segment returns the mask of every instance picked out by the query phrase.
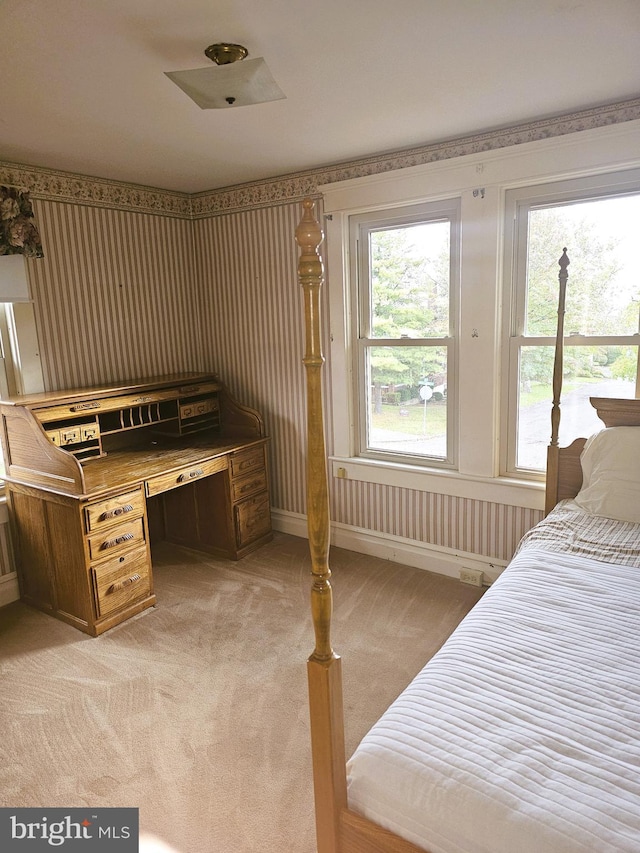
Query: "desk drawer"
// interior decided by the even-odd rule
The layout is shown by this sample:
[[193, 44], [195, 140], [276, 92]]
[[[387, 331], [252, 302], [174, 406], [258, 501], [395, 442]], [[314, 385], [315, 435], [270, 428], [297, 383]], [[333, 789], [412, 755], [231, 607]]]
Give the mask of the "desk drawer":
[[231, 485], [232, 495], [232, 499], [234, 502], [253, 494], [267, 490], [267, 484], [266, 471], [263, 469], [257, 471], [254, 475], [233, 480]]
[[219, 391], [221, 387], [219, 382], [205, 382], [182, 386], [179, 390], [181, 396], [191, 396]]
[[264, 448], [261, 446], [235, 454], [231, 458], [231, 472], [234, 479], [240, 476], [245, 476], [261, 468], [265, 468], [265, 461]]
[[176, 388], [170, 388], [135, 394], [110, 397], [84, 401], [78, 400], [66, 404], [48, 407], [34, 411], [34, 415], [42, 422], [46, 423], [58, 420], [64, 420], [92, 414], [119, 410], [146, 404], [163, 402], [169, 400], [176, 400]]
[[85, 442], [97, 440], [99, 436], [99, 425], [96, 423], [92, 423], [90, 424], [82, 424], [80, 427], [81, 436], [80, 437], [82, 442]]
[[235, 504], [234, 510], [236, 527], [237, 546], [240, 548], [271, 532], [271, 522], [269, 497], [266, 493]]
[[75, 426], [71, 427], [66, 427], [59, 430], [59, 442], [61, 446], [78, 443], [81, 441], [81, 430], [80, 426]]
[[95, 594], [98, 616], [103, 617], [120, 609], [150, 593], [149, 565], [146, 546], [91, 568]]
[[145, 506], [143, 494], [141, 488], [133, 491], [85, 506], [85, 522], [87, 532], [94, 532], [105, 528], [119, 522], [143, 516]]
[[190, 402], [180, 406], [180, 420], [202, 416], [218, 410], [218, 404], [216, 400], [210, 399], [203, 399]]
[[115, 527], [96, 533], [87, 537], [91, 561], [102, 559], [145, 543], [144, 527], [141, 517], [128, 522], [121, 523]]
[[227, 469], [228, 465], [226, 455], [214, 459], [184, 467], [168, 474], [163, 474], [145, 481], [145, 489], [148, 497], [182, 486], [194, 481]]

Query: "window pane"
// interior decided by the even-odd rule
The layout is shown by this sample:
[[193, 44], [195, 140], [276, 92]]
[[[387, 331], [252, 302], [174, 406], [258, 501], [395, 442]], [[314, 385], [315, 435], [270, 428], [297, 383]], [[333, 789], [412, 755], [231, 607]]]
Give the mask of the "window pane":
[[370, 377], [366, 402], [367, 410], [367, 449], [394, 452], [405, 455], [423, 455], [443, 459], [447, 458], [447, 347], [373, 347], [366, 349], [367, 366], [366, 375]]
[[442, 337], [449, 335], [450, 225], [448, 220], [413, 225], [370, 232], [370, 259], [372, 298], [369, 338], [413, 338]]
[[[586, 437], [604, 427], [589, 401], [590, 396], [628, 398], [634, 398], [638, 355], [638, 347], [565, 347], [563, 388], [560, 402], [561, 414], [559, 440], [560, 446], [566, 446], [578, 437]], [[544, 470], [546, 466], [546, 455], [551, 433], [551, 412], [553, 397], [552, 387], [554, 346], [539, 347], [522, 347], [520, 353], [520, 379], [518, 395], [518, 434], [516, 464], [519, 468]]]
[[555, 335], [557, 317], [558, 261], [563, 247], [567, 247], [570, 260], [564, 327], [566, 335], [633, 335], [639, 328], [640, 284], [640, 255], [637, 251], [637, 224], [640, 220], [640, 194], [566, 204], [531, 210], [529, 216], [527, 267], [527, 298], [525, 334], [542, 336]]

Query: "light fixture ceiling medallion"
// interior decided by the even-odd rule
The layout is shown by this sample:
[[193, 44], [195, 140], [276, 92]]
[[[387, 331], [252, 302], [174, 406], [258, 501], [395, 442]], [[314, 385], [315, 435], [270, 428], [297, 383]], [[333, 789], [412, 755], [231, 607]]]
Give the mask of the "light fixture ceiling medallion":
[[262, 57], [247, 60], [248, 50], [242, 45], [230, 43], [215, 43], [206, 48], [205, 55], [214, 62], [214, 66], [175, 72], [164, 73], [202, 109], [216, 109], [242, 106], [278, 100], [286, 97], [274, 80], [265, 62]]
[[217, 65], [224, 65], [245, 59], [248, 55], [248, 50], [242, 45], [227, 43], [217, 43], [209, 46], [204, 50], [205, 55]]

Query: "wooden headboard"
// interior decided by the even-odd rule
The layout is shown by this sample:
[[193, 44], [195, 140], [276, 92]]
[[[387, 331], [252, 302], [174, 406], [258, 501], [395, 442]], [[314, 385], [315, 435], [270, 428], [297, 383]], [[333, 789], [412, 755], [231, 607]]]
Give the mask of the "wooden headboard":
[[[547, 514], [561, 500], [575, 497], [582, 484], [582, 471], [580, 461], [580, 455], [587, 439], [579, 438], [566, 448], [552, 445], [548, 447], [545, 510]], [[590, 401], [596, 410], [605, 427], [628, 426], [640, 426], [640, 399], [604, 398], [591, 397]]]

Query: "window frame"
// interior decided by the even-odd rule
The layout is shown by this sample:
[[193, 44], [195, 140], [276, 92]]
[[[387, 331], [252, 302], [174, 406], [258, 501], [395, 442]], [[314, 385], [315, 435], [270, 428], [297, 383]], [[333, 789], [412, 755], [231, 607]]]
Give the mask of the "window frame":
[[[354, 431], [354, 455], [359, 458], [386, 461], [392, 463], [455, 469], [457, 462], [457, 404], [457, 344], [459, 321], [460, 262], [460, 198], [451, 198], [366, 212], [350, 216], [348, 222], [351, 264], [350, 274], [353, 285], [350, 289], [351, 309], [352, 372], [353, 386], [351, 390], [356, 424]], [[447, 335], [425, 338], [389, 338], [372, 335], [369, 326], [372, 302], [369, 238], [372, 233], [415, 225], [442, 222], [449, 222], [449, 306]], [[376, 347], [403, 347], [445, 348], [447, 352], [447, 412], [446, 455], [441, 457], [395, 452], [367, 446], [369, 401], [368, 388], [367, 350]]]
[[[518, 438], [518, 402], [520, 353], [523, 347], [556, 346], [555, 336], [526, 335], [528, 231], [529, 211], [631, 195], [640, 195], [640, 168], [591, 176], [573, 178], [507, 190], [505, 194], [505, 244], [507, 248], [504, 268], [511, 271], [510, 281], [505, 281], [505, 290], [509, 291], [508, 308], [505, 312], [503, 329], [504, 355], [502, 398], [505, 402], [502, 412], [500, 431], [502, 437], [500, 467], [501, 475], [543, 481], [545, 471], [517, 466]], [[602, 335], [565, 335], [564, 346], [640, 346], [640, 332], [629, 335], [608, 336]], [[640, 371], [636, 381], [636, 395], [640, 389]], [[569, 266], [569, 288], [571, 284], [571, 270]], [[559, 258], [563, 247], [558, 247]], [[572, 252], [568, 246], [569, 259]]]

